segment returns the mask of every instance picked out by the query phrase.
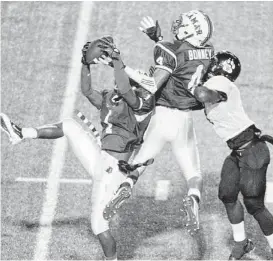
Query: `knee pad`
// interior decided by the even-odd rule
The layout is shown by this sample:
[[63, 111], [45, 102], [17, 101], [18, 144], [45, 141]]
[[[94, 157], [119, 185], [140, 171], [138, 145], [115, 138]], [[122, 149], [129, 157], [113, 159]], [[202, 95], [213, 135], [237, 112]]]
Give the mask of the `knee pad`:
[[253, 215], [254, 216], [258, 214], [263, 211], [265, 207], [264, 204], [264, 198], [262, 197], [244, 197], [244, 203], [247, 210], [249, 214]]
[[102, 211], [100, 215], [97, 214], [99, 213], [92, 213], [91, 218], [91, 227], [94, 234], [97, 235], [106, 231], [109, 230], [109, 221], [108, 221], [103, 218]]

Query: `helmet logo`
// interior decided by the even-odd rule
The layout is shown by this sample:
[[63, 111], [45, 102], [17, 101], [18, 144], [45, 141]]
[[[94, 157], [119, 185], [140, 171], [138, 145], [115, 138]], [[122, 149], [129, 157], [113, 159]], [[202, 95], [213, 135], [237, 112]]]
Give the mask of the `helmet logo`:
[[201, 26], [197, 18], [194, 14], [187, 14], [188, 19], [189, 18], [193, 25], [196, 33], [198, 35], [202, 34]]
[[223, 64], [223, 70], [227, 72], [228, 73], [232, 73], [233, 69], [235, 69], [235, 65], [233, 59], [229, 58], [228, 60], [223, 61], [222, 66]]

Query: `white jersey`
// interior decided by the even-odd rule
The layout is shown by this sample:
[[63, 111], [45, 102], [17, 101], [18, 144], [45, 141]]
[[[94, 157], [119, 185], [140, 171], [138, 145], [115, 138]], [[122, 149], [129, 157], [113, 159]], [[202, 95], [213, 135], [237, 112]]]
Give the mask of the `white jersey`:
[[208, 120], [212, 123], [215, 130], [219, 137], [226, 141], [234, 137], [250, 126], [255, 123], [249, 119], [243, 108], [240, 93], [238, 87], [232, 82], [224, 76], [214, 76], [203, 85], [210, 89], [220, 91], [226, 93], [227, 97], [227, 101], [214, 104], [210, 103], [205, 103], [205, 112]]

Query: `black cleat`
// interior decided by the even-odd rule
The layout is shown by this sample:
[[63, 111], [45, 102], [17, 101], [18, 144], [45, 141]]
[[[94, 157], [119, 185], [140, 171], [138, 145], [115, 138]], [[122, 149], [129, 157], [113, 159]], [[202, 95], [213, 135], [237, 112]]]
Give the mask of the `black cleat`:
[[11, 121], [7, 115], [3, 113], [0, 114], [1, 120], [1, 128], [8, 136], [10, 140], [13, 145], [18, 143], [22, 141], [23, 140], [22, 129]]
[[113, 197], [110, 201], [106, 206], [103, 212], [103, 216], [105, 220], [110, 220], [117, 212], [117, 211], [124, 202], [130, 197], [132, 193], [132, 189], [129, 183], [128, 182], [124, 182], [119, 188]]
[[233, 247], [231, 255], [229, 256], [229, 260], [239, 260], [246, 254], [250, 252], [255, 248], [253, 242], [249, 239], [247, 239], [242, 242], [236, 242], [234, 247]]

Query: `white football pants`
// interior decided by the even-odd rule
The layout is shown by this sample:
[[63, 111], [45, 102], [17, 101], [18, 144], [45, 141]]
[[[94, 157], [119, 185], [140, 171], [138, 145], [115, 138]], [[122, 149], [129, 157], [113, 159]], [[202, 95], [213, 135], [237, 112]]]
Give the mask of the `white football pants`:
[[[172, 149], [172, 151], [179, 165], [186, 180], [188, 180], [194, 177], [201, 177], [200, 162], [195, 133], [193, 125], [192, 111], [183, 111], [160, 106], [156, 106], [154, 115], [152, 117], [144, 137], [144, 142], [141, 147], [139, 152], [133, 160], [133, 164], [142, 163], [156, 156], [162, 149], [166, 142], [170, 142]], [[143, 172], [145, 168], [139, 168], [140, 172]]]
[[85, 169], [92, 177], [92, 192], [91, 203], [92, 201], [91, 223], [92, 229], [95, 235], [102, 233], [109, 229], [109, 221], [106, 221], [103, 217], [103, 211], [106, 205], [111, 199], [121, 183], [127, 178], [119, 171], [117, 163], [119, 161], [106, 152], [101, 150], [95, 139], [88, 133], [73, 119], [65, 119], [63, 122], [63, 131], [74, 153]]

